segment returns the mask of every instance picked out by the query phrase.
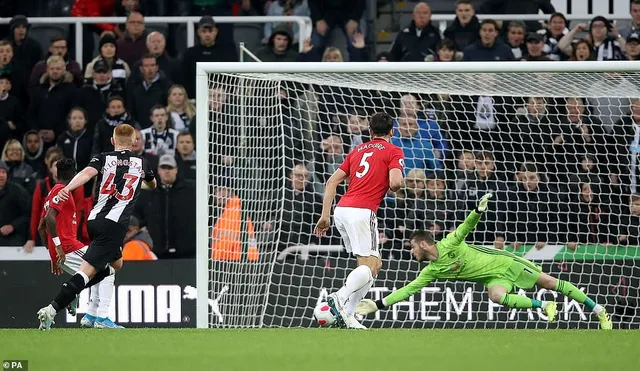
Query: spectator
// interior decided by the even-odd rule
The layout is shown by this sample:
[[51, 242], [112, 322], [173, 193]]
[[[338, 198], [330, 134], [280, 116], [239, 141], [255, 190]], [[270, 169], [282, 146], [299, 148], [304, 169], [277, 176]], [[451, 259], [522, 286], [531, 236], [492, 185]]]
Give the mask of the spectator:
[[454, 41], [456, 48], [453, 50], [463, 50], [467, 46], [474, 43], [479, 40], [480, 23], [475, 14], [475, 10], [471, 0], [457, 0], [455, 10], [456, 16], [453, 22], [444, 32], [444, 37]]
[[455, 168], [450, 176], [446, 177], [449, 179], [449, 184], [447, 187], [455, 195], [454, 199], [461, 200], [466, 200], [468, 189], [474, 184], [472, 184], [475, 180], [475, 156], [473, 151], [463, 150], [458, 152], [455, 163]]
[[394, 42], [390, 51], [393, 60], [398, 61], [424, 61], [429, 54], [434, 54], [437, 46], [441, 40], [440, 32], [431, 22], [431, 9], [427, 3], [421, 2], [416, 5], [413, 11], [413, 19], [410, 25], [399, 33]]
[[[480, 7], [480, 14], [537, 14], [541, 11], [546, 14], [550, 14], [555, 12], [555, 9], [550, 0], [485, 0]], [[537, 31], [540, 27], [540, 23], [535, 21], [528, 21], [526, 24], [528, 31]]]
[[100, 49], [100, 55], [92, 60], [86, 67], [84, 76], [86, 81], [90, 83], [92, 78], [94, 77], [95, 64], [99, 61], [105, 62], [110, 72], [110, 77], [122, 87], [131, 74], [130, 66], [124, 61], [118, 57], [118, 50], [116, 40], [112, 35], [107, 33], [100, 40], [99, 51]]
[[108, 63], [103, 60], [97, 60], [93, 67], [93, 76], [79, 91], [75, 100], [75, 105], [82, 108], [87, 112], [88, 116], [87, 128], [90, 135], [93, 135], [96, 125], [103, 115], [111, 98], [116, 97], [125, 97], [124, 88], [120, 81], [112, 78], [112, 73]]
[[36, 174], [36, 179], [43, 179], [48, 173], [44, 160], [44, 143], [36, 130], [31, 130], [24, 134], [22, 145], [25, 152], [25, 163], [29, 164], [32, 167]]
[[39, 85], [33, 88], [30, 95], [30, 106], [27, 117], [29, 128], [38, 130], [46, 146], [54, 145], [56, 137], [63, 133], [66, 129], [66, 116], [71, 108], [77, 89], [73, 84], [73, 76], [65, 70], [65, 60], [58, 56], [51, 56], [47, 61], [47, 72], [42, 77]]
[[507, 44], [511, 49], [512, 54], [516, 60], [520, 60], [527, 52], [525, 40], [526, 31], [526, 27], [523, 21], [511, 21], [508, 25], [506, 38]]
[[555, 12], [550, 17], [548, 27], [547, 29], [538, 31], [538, 33], [542, 34], [546, 39], [543, 52], [548, 55], [549, 59], [556, 61], [560, 60], [565, 61], [569, 59], [569, 55], [562, 52], [558, 46], [558, 42], [570, 31], [567, 27], [569, 23], [564, 15], [561, 13]]
[[281, 24], [273, 30], [268, 40], [267, 44], [256, 52], [256, 57], [263, 62], [293, 62], [297, 60], [301, 57], [293, 44], [292, 36], [288, 26], [284, 24]]
[[614, 132], [614, 124], [623, 117], [628, 115], [630, 111], [630, 96], [640, 97], [640, 86], [626, 78], [623, 74], [615, 73], [603, 73], [601, 78], [591, 83], [587, 92], [589, 97], [585, 103], [588, 104], [591, 114], [597, 117], [602, 124], [604, 130], [608, 133]]
[[[114, 8], [115, 16], [120, 17], [128, 17], [134, 12], [139, 12], [142, 14], [147, 14], [141, 10], [140, 1], [138, 0], [122, 0], [121, 2], [117, 2]], [[117, 25], [122, 35], [126, 35], [126, 23]]]
[[374, 61], [377, 62], [388, 62], [393, 61], [393, 56], [389, 53], [391, 52], [379, 52], [375, 57]]
[[544, 50], [544, 36], [539, 33], [532, 33], [527, 34], [526, 42], [527, 54], [521, 59], [524, 61], [549, 61], [550, 59], [545, 55]]
[[321, 141], [319, 151], [316, 152], [316, 158], [315, 171], [320, 183], [324, 184], [329, 178], [339, 167], [344, 161], [346, 155], [341, 137], [337, 135], [331, 135]]
[[595, 53], [593, 52], [593, 48], [591, 44], [588, 40], [579, 40], [574, 44], [572, 48], [570, 60], [573, 61], [590, 61], [595, 60]]
[[627, 38], [633, 33], [640, 33], [640, 0], [632, 0], [630, 6], [631, 22], [629, 26], [624, 28], [619, 31], [623, 38]]
[[509, 145], [514, 146], [507, 150], [509, 159], [515, 162], [516, 170], [518, 165], [527, 162], [536, 163], [534, 162], [553, 163], [553, 158], [546, 158], [550, 153], [553, 141], [546, 99], [541, 97], [529, 97], [526, 102], [523, 112], [516, 116], [516, 122], [512, 125], [506, 126], [504, 130], [509, 132], [504, 138], [508, 138]]
[[11, 95], [15, 96], [21, 102], [22, 108], [28, 108], [24, 106], [28, 103], [28, 88], [27, 90], [28, 73], [21, 64], [14, 60], [13, 47], [10, 41], [6, 40], [0, 40], [0, 75], [8, 75], [11, 83]]
[[238, 61], [237, 51], [235, 46], [227, 45], [218, 45], [217, 40], [218, 30], [212, 16], [203, 16], [198, 23], [197, 35], [199, 43], [192, 47], [188, 48], [182, 58], [182, 70], [184, 79], [184, 86], [189, 97], [195, 97], [196, 65], [197, 62], [229, 62]]
[[[36, 244], [39, 246], [43, 245], [37, 231], [38, 226], [44, 205], [44, 201], [49, 192], [57, 182], [57, 170], [54, 163], [63, 158], [63, 154], [61, 149], [57, 147], [52, 147], [47, 150], [44, 161], [47, 168], [47, 176], [43, 179], [37, 181], [35, 189], [33, 193], [31, 205], [30, 224], [29, 231], [30, 235], [24, 246], [26, 251], [30, 252]], [[84, 214], [84, 187], [80, 187], [72, 192], [72, 196], [76, 204], [77, 212], [78, 216], [77, 220], [83, 226], [87, 215]], [[83, 234], [86, 230], [83, 228], [79, 228], [79, 233], [85, 241], [87, 236]]]
[[14, 59], [27, 71], [31, 71], [35, 65], [43, 55], [42, 48], [38, 41], [28, 37], [28, 32], [30, 25], [27, 19], [24, 15], [16, 15], [10, 20], [9, 25], [12, 45], [13, 47]]
[[147, 54], [143, 58], [140, 68], [142, 73], [142, 81], [133, 81], [129, 83], [126, 91], [127, 105], [134, 120], [138, 122], [143, 129], [151, 126], [150, 114], [151, 108], [157, 105], [161, 105], [166, 106], [169, 88], [172, 84], [164, 75], [160, 73], [156, 61], [156, 57]]
[[426, 61], [448, 62], [461, 60], [463, 55], [462, 52], [457, 52], [455, 44], [452, 40], [444, 39], [438, 46], [436, 54], [427, 56], [425, 60]]
[[608, 157], [609, 173], [617, 175], [622, 183], [629, 189], [630, 193], [636, 193], [640, 192], [640, 152], [640, 99], [633, 99], [630, 104], [631, 108], [631, 113], [623, 117], [616, 123], [612, 143], [609, 143]]
[[85, 168], [91, 160], [93, 139], [91, 133], [87, 129], [87, 114], [85, 110], [75, 106], [68, 114], [68, 130], [61, 135], [57, 140], [58, 147], [62, 149], [65, 158], [71, 158], [75, 161], [77, 170], [79, 171]]
[[[166, 48], [166, 41], [164, 35], [159, 32], [152, 32], [147, 35], [146, 44], [148, 54], [155, 56], [160, 71], [170, 80], [176, 83], [182, 81], [180, 67], [177, 61], [167, 55], [165, 48]], [[139, 59], [133, 66], [131, 77], [132, 80], [139, 81], [141, 77], [140, 68], [141, 62]]]
[[161, 105], [156, 105], [150, 109], [150, 117], [152, 122], [152, 126], [146, 129], [140, 130], [144, 139], [144, 148], [145, 152], [160, 156], [167, 154], [175, 155], [175, 151], [177, 142], [178, 131], [169, 127], [169, 118], [168, 113], [165, 107]]
[[171, 121], [173, 124], [173, 128], [181, 132], [188, 131], [191, 124], [195, 124], [192, 120], [195, 115], [195, 106], [193, 102], [189, 100], [184, 87], [180, 85], [174, 85], [169, 89], [168, 98], [168, 102], [167, 109], [171, 116]]
[[342, 136], [342, 141], [345, 145], [344, 153], [348, 153], [359, 145], [369, 141], [370, 139], [368, 115], [366, 111], [362, 108], [351, 108], [345, 117], [347, 127], [345, 131], [344, 130]]
[[123, 260], [128, 261], [153, 260], [158, 260], [157, 256], [153, 252], [153, 241], [147, 229], [145, 228], [140, 228], [140, 221], [134, 216], [131, 215], [127, 232], [125, 236], [122, 254]]
[[[269, 6], [268, 4], [267, 16], [310, 16], [310, 11], [307, 0], [278, 0], [270, 2]], [[267, 43], [271, 39], [271, 35], [279, 25], [276, 23], [265, 23], [264, 28], [264, 36], [263, 43]], [[292, 28], [293, 39], [291, 43], [296, 44], [298, 39], [300, 41], [299, 30], [299, 26], [297, 23], [293, 23]]]
[[27, 192], [20, 186], [8, 179], [8, 166], [4, 161], [0, 161], [0, 246], [19, 246], [23, 245], [27, 238], [29, 214], [29, 197]]
[[174, 258], [194, 258], [196, 250], [196, 214], [195, 210], [196, 200], [195, 182], [178, 177], [178, 171], [176, 161], [173, 155], [167, 154], [160, 158], [158, 170], [159, 183], [155, 190], [142, 191], [135, 207], [134, 215], [140, 222], [141, 226], [146, 226], [153, 242], [153, 251], [159, 259]]
[[132, 66], [144, 56], [146, 51], [146, 41], [147, 35], [145, 31], [145, 27], [144, 18], [142, 14], [138, 12], [131, 12], [127, 18], [126, 26], [126, 30], [123, 37], [116, 42], [117, 48], [119, 51], [119, 56], [128, 66]]
[[183, 179], [196, 180], [196, 156], [194, 139], [190, 133], [186, 132], [182, 132], [177, 135], [176, 157], [175, 155], [178, 171], [178, 172]]
[[619, 225], [620, 229], [618, 233], [618, 241], [619, 245], [640, 246], [640, 194], [632, 194], [629, 198], [629, 202], [628, 211], [621, 215], [620, 221]]
[[[116, 0], [75, 0], [71, 12], [71, 17], [109, 17], [114, 15], [114, 8]], [[93, 24], [91, 25], [84, 25], [83, 30], [83, 61], [90, 61], [93, 57], [93, 51], [95, 46], [94, 41], [94, 34], [101, 35], [106, 31], [114, 32], [118, 37], [122, 37], [120, 29], [113, 24]], [[75, 40], [73, 37], [71, 40]]]
[[18, 98], [11, 94], [11, 81], [9, 75], [4, 74], [0, 76], [0, 147], [4, 147], [5, 141], [10, 138], [14, 138], [20, 135], [23, 131], [23, 113], [21, 104]]
[[359, 30], [359, 23], [364, 13], [365, 7], [365, 0], [340, 1], [314, 0], [308, 0], [310, 10], [310, 14], [314, 27], [311, 39], [312, 44], [318, 50], [317, 54], [322, 55], [326, 46], [332, 44], [334, 45], [343, 44], [334, 38], [337, 33], [331, 32], [336, 28], [342, 29], [347, 39], [346, 44], [348, 49], [352, 38]]
[[135, 130], [136, 140], [132, 149], [133, 153], [144, 158], [149, 164], [151, 168], [157, 168], [159, 160], [158, 156], [145, 152], [144, 147], [145, 143], [140, 129], [136, 128]]
[[[349, 49], [349, 60], [353, 62], [358, 62], [367, 61], [368, 59], [363, 35], [357, 32], [353, 37], [353, 41], [352, 45]], [[345, 61], [339, 48], [333, 47], [326, 47], [321, 59], [322, 62], [343, 62]], [[311, 61], [314, 53], [306, 47], [300, 54], [301, 60]]]
[[486, 19], [482, 21], [480, 31], [480, 40], [466, 47], [463, 52], [463, 61], [510, 61], [514, 60], [514, 56], [510, 48], [504, 43], [497, 39], [498, 35], [498, 26], [495, 20]]
[[[615, 27], [604, 16], [597, 16], [590, 21], [589, 28], [589, 34], [588, 38], [592, 45], [596, 60], [600, 61], [605, 60], [616, 60], [625, 59], [623, 52], [625, 45], [625, 41]], [[581, 23], [577, 25], [558, 42], [558, 48], [566, 54], [571, 54], [573, 46], [571, 44], [578, 32], [584, 31], [588, 28], [586, 24]]]
[[441, 168], [441, 163], [437, 153], [432, 142], [432, 138], [428, 130], [420, 127], [416, 116], [401, 114], [397, 121], [395, 133], [391, 140], [391, 143], [401, 148], [405, 157], [405, 163], [406, 169], [421, 169], [427, 172], [432, 172]]
[[426, 184], [427, 197], [423, 208], [419, 209], [418, 216], [423, 216], [426, 224], [426, 229], [431, 231], [434, 236], [439, 239], [455, 229], [457, 225], [456, 214], [460, 209], [464, 208], [463, 204], [458, 206], [456, 200], [451, 198], [446, 186], [445, 182], [442, 178], [435, 174], [431, 174], [427, 179]]
[[591, 184], [587, 182], [580, 184], [580, 189], [579, 193], [572, 202], [565, 204], [563, 208], [568, 218], [568, 227], [567, 246], [571, 249], [575, 250], [578, 244], [603, 244], [608, 243], [615, 238], [611, 234], [613, 226], [611, 222], [616, 219], [606, 205], [600, 202], [599, 195], [595, 193]]
[[114, 150], [114, 147], [111, 141], [115, 127], [124, 123], [128, 124], [135, 127], [139, 126], [133, 120], [130, 115], [125, 109], [124, 99], [118, 95], [113, 97], [109, 98], [106, 110], [101, 118], [97, 123], [93, 133], [93, 155]]
[[625, 49], [625, 55], [628, 60], [640, 60], [640, 33], [634, 32], [629, 35], [626, 40]]
[[19, 141], [15, 139], [10, 139], [5, 145], [0, 159], [8, 168], [8, 177], [10, 181], [20, 186], [28, 192], [33, 192], [36, 174], [32, 167], [24, 161], [25, 157], [25, 152]]
[[46, 61], [49, 57], [54, 55], [62, 57], [65, 61], [66, 65], [65, 69], [72, 74], [74, 78], [74, 84], [79, 87], [83, 84], [84, 80], [82, 70], [82, 68], [79, 63], [69, 58], [67, 40], [61, 35], [55, 35], [51, 38], [51, 42], [48, 53], [45, 57], [45, 59], [36, 63], [30, 75], [29, 82], [29, 87], [37, 86], [43, 74], [46, 73]]
[[541, 181], [539, 173], [533, 164], [523, 164], [518, 175], [517, 188], [510, 195], [509, 199], [510, 203], [506, 228], [508, 239], [515, 250], [523, 244], [534, 244], [536, 249], [541, 249], [550, 242], [556, 242], [558, 230], [558, 200], [556, 199], [557, 191]]

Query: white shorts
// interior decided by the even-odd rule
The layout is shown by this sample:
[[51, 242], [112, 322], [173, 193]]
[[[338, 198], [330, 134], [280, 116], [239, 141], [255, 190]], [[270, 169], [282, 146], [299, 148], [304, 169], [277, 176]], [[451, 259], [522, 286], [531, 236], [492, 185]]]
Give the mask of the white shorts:
[[83, 257], [87, 250], [89, 246], [84, 246], [84, 247], [73, 252], [65, 254], [65, 261], [62, 268], [67, 274], [74, 275], [79, 269], [81, 264], [84, 260]]
[[372, 210], [362, 208], [344, 207], [336, 207], [334, 211], [334, 216], [335, 224], [342, 237], [347, 252], [352, 253], [357, 256], [372, 256], [381, 257], [378, 250], [379, 240], [379, 236], [377, 218], [375, 214]]

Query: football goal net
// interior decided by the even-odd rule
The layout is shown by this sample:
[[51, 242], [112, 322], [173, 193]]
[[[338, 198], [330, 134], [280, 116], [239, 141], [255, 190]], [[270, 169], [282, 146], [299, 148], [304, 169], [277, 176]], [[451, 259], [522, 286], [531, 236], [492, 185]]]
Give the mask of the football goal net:
[[[430, 230], [438, 240], [454, 229], [487, 191], [495, 193], [489, 209], [466, 242], [506, 250], [540, 264], [546, 272], [576, 284], [606, 306], [618, 328], [638, 328], [637, 302], [640, 272], [640, 185], [640, 65], [636, 62], [464, 62], [449, 63], [198, 63], [197, 90], [197, 327], [312, 327], [314, 307], [342, 285], [348, 272], [355, 267], [355, 259], [345, 253], [336, 228], [320, 239], [312, 231], [321, 211], [324, 183], [354, 147], [369, 140], [368, 119], [375, 112], [387, 112], [396, 120], [392, 140], [405, 154], [405, 185], [399, 192], [387, 194], [378, 212], [379, 245], [384, 265], [367, 297], [376, 300], [413, 280], [422, 268], [411, 256], [407, 240], [414, 230]], [[437, 281], [405, 301], [364, 320], [367, 327], [440, 328], [597, 328], [597, 319], [580, 305], [555, 292], [540, 290], [526, 293], [535, 298], [559, 302], [558, 324], [549, 325], [540, 310], [509, 310], [489, 301], [481, 283]], [[346, 191], [346, 185], [338, 188], [338, 197]]]

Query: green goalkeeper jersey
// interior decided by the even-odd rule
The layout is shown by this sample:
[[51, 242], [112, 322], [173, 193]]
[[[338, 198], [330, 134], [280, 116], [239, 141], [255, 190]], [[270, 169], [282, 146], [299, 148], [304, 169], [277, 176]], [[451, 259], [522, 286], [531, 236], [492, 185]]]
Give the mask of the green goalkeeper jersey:
[[504, 273], [508, 270], [516, 256], [508, 252], [491, 248], [469, 245], [464, 240], [470, 232], [474, 229], [480, 218], [480, 214], [474, 210], [470, 213], [462, 224], [453, 232], [449, 233], [445, 239], [437, 242], [436, 247], [438, 251], [438, 259], [430, 262], [420, 273], [418, 277], [407, 285], [390, 294], [384, 300], [387, 307], [406, 299], [420, 290], [436, 279], [449, 279], [479, 282], [483, 283]]

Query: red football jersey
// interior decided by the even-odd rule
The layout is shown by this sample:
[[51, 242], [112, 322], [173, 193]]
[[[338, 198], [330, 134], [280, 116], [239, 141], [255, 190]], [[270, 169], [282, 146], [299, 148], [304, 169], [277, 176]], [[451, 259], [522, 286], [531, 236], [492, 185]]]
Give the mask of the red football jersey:
[[347, 193], [338, 201], [338, 206], [370, 209], [375, 213], [389, 188], [389, 171], [395, 168], [403, 170], [404, 166], [404, 154], [400, 148], [380, 138], [375, 138], [368, 142], [361, 144], [350, 152], [343, 163], [339, 168], [345, 172], [349, 178]]
[[[58, 211], [56, 218], [57, 232], [64, 252], [67, 254], [80, 249], [86, 246], [77, 239], [78, 224], [76, 218], [76, 208], [74, 199], [71, 196], [67, 201], [63, 201], [56, 196], [65, 185], [57, 183], [50, 191], [45, 199], [44, 206], [42, 211], [41, 218], [44, 218], [48, 209], [52, 208]], [[55, 246], [48, 232], [47, 233], [47, 243], [52, 262], [57, 262], [57, 255], [55, 251]]]

